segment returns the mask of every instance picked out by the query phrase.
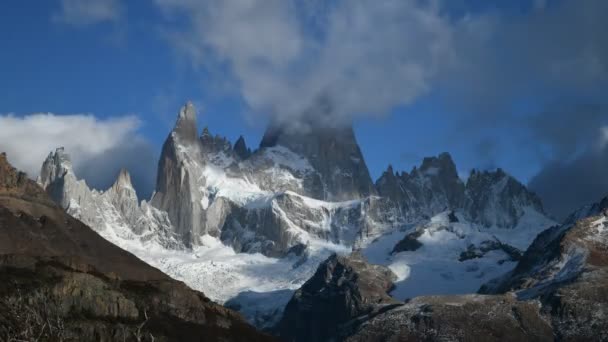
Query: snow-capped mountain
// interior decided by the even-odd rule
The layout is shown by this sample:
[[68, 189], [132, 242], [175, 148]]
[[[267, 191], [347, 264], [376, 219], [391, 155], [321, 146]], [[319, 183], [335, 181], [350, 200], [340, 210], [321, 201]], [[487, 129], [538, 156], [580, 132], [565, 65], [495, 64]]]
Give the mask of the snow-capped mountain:
[[128, 241], [146, 245], [153, 244], [161, 248], [182, 249], [183, 245], [176, 238], [167, 214], [153, 207], [144, 200], [140, 204], [131, 182], [130, 176], [126, 170], [121, 170], [117, 179], [110, 189], [102, 192], [94, 189], [90, 189], [84, 180], [78, 180], [73, 170], [70, 158], [63, 148], [58, 148], [55, 152], [51, 152], [44, 162], [37, 182], [44, 188], [54, 201], [63, 207], [69, 214], [95, 229], [102, 236], [124, 248], [124, 242]]
[[481, 224], [487, 227], [513, 228], [517, 226], [519, 220], [525, 213], [526, 208], [542, 214], [544, 213], [540, 199], [535, 194], [530, 192], [520, 183], [501, 169], [494, 171], [482, 171], [472, 170], [466, 184], [459, 178], [456, 167], [449, 153], [443, 153], [436, 157], [429, 157], [424, 159], [420, 168], [414, 167], [411, 172], [394, 173], [392, 166], [387, 169], [378, 180], [376, 184], [380, 195], [390, 199], [397, 207], [405, 222], [417, 222], [422, 217], [430, 217], [449, 209], [461, 211], [469, 221]]
[[[251, 151], [242, 137], [233, 145], [225, 138], [213, 135], [206, 127], [198, 137], [196, 111], [189, 102], [179, 112], [176, 124], [163, 146], [158, 168], [156, 190], [150, 202], [138, 202], [127, 172], [121, 172], [115, 184], [106, 191], [90, 190], [83, 180], [78, 180], [63, 149], [50, 154], [42, 168], [39, 182], [68, 212], [94, 228], [103, 236], [172, 276], [205, 293], [211, 298], [237, 308], [257, 325], [268, 327], [276, 322], [292, 293], [311, 277], [319, 264], [334, 252], [345, 254], [358, 249], [371, 262], [388, 266], [398, 277], [392, 296], [403, 299], [422, 294], [473, 292], [485, 282], [510, 270], [537, 234], [555, 223], [544, 215], [540, 201], [521, 184], [501, 170], [473, 172], [466, 183], [461, 180], [449, 153], [424, 159], [421, 166], [408, 173], [395, 173], [391, 166], [374, 185], [351, 128], [316, 128], [310, 125], [303, 131], [273, 126], [266, 132], [258, 149]], [[420, 281], [433, 281], [433, 286], [419, 287]]]

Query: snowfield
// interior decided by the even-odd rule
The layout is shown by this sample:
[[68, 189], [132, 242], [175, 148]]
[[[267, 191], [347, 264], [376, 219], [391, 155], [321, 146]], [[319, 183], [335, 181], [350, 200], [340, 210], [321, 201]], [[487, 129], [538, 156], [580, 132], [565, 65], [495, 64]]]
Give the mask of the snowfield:
[[418, 249], [391, 254], [396, 244], [408, 234], [416, 230], [414, 226], [405, 227], [401, 230], [391, 232], [373, 241], [361, 250], [370, 263], [388, 266], [398, 277], [391, 295], [397, 299], [402, 300], [422, 295], [451, 294], [464, 294], [477, 292], [481, 285], [513, 269], [517, 262], [511, 259], [507, 253], [500, 249], [487, 251], [483, 256], [460, 261], [461, 254], [471, 246], [482, 246], [485, 241], [496, 241], [517, 248], [523, 253], [538, 233], [552, 226], [554, 222], [533, 211], [526, 211], [518, 226], [512, 229], [488, 228], [468, 222], [460, 214], [456, 214], [459, 222], [450, 222], [448, 211], [432, 217], [428, 223], [421, 226], [421, 234], [416, 240], [422, 244]]
[[[108, 227], [101, 235], [176, 279], [183, 281], [189, 286], [204, 293], [214, 301], [237, 309], [251, 322], [260, 327], [270, 327], [280, 319], [282, 311], [294, 292], [312, 276], [320, 263], [333, 253], [349, 254], [353, 247], [330, 243], [307, 235], [308, 248], [302, 256], [290, 255], [283, 258], [272, 258], [260, 254], [236, 253], [232, 247], [224, 245], [218, 238], [207, 235], [200, 237], [200, 246], [196, 246], [191, 250], [176, 250], [166, 249], [153, 240], [145, 243], [115, 232], [126, 228]], [[503, 250], [493, 250], [486, 253], [482, 257], [459, 261], [460, 254], [472, 244], [479, 245], [485, 241], [497, 240], [524, 250], [538, 232], [554, 223], [540, 215], [528, 214], [523, 217], [519, 226], [505, 233], [505, 229], [483, 227], [467, 222], [458, 214], [459, 222], [449, 222], [449, 212], [443, 212], [421, 226], [408, 226], [388, 233], [360, 248], [368, 262], [388, 266], [398, 277], [391, 295], [400, 300], [422, 295], [475, 293], [482, 284], [513, 269], [516, 264]], [[417, 250], [390, 254], [395, 245], [409, 233], [421, 227], [423, 232], [418, 239], [423, 245]], [[322, 201], [307, 199], [310, 204], [323, 205]]]
[[236, 253], [233, 248], [225, 245], [217, 238], [207, 235], [201, 237], [201, 245], [189, 250], [169, 250], [154, 242], [142, 244], [134, 239], [126, 240], [114, 235], [100, 233], [105, 238], [134, 254], [142, 260], [178, 280], [182, 281], [192, 288], [202, 292], [215, 302], [236, 307], [250, 321], [261, 327], [270, 327], [280, 319], [283, 309], [295, 291], [314, 274], [318, 265], [333, 253], [348, 254], [352, 250], [344, 246], [331, 244], [321, 240], [312, 240], [306, 253], [301, 256], [290, 255], [283, 258], [271, 258], [260, 254]]

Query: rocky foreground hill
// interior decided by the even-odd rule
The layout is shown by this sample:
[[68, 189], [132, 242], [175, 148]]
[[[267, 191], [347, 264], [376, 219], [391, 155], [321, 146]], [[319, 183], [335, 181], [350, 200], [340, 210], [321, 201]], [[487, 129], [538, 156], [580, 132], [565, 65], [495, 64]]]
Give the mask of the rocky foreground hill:
[[69, 215], [49, 198], [43, 189], [9, 164], [5, 154], [0, 155], [0, 341], [230, 341], [268, 341], [273, 339], [257, 331], [238, 314], [212, 302], [201, 292], [194, 291], [104, 239], [86, 225]]

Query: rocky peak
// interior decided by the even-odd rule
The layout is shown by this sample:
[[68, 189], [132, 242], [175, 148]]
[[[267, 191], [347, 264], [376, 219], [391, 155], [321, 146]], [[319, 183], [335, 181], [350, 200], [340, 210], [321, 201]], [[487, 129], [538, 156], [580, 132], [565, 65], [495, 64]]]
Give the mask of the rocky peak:
[[403, 201], [405, 194], [401, 185], [402, 181], [394, 172], [392, 165], [389, 165], [387, 169], [376, 182], [376, 188], [379, 194], [392, 200], [392, 201], [399, 202]]
[[203, 153], [215, 153], [222, 152], [230, 153], [232, 149], [231, 144], [226, 137], [221, 137], [223, 136], [217, 135], [213, 136], [210, 132], [208, 128], [209, 127], [205, 127], [202, 132], [200, 139], [202, 149]]
[[311, 194], [315, 198], [326, 200], [345, 200], [364, 197], [376, 193], [362, 154], [351, 126], [331, 127], [321, 127], [316, 124], [297, 126], [271, 125], [264, 134], [260, 147], [265, 148], [277, 146], [285, 147], [308, 160], [319, 175], [322, 186]]
[[11, 195], [20, 197], [24, 197], [41, 202], [49, 202], [45, 193], [34, 182], [29, 179], [25, 173], [17, 170], [8, 161], [6, 153], [0, 153], [0, 195]]
[[449, 208], [454, 209], [462, 207], [464, 200], [464, 185], [458, 176], [456, 167], [449, 153], [443, 153], [438, 156], [424, 158], [421, 167], [414, 166], [410, 174], [406, 172], [394, 174], [391, 166], [376, 182], [377, 191], [382, 196], [388, 198], [399, 207], [406, 220], [419, 218], [423, 216], [432, 216]]
[[6, 153], [2, 152], [0, 155], [0, 187], [7, 190], [20, 185], [25, 181], [26, 177], [25, 173], [17, 171], [16, 169], [12, 167], [8, 161]]
[[180, 109], [175, 126], [172, 132], [182, 140], [190, 142], [195, 141], [197, 136], [196, 110], [192, 102], [189, 101]]
[[122, 167], [116, 180], [110, 189], [110, 191], [114, 192], [122, 197], [126, 197], [131, 200], [134, 200], [137, 205], [137, 198], [135, 190], [132, 184], [131, 179], [129, 172]]
[[390, 176], [394, 175], [394, 171], [392, 166], [390, 163], [386, 171], [387, 175], [392, 175]]
[[294, 295], [286, 307], [282, 319], [277, 326], [281, 337], [287, 341], [323, 341], [332, 340], [341, 326], [360, 316], [373, 313], [382, 307], [391, 304], [399, 303], [386, 293], [391, 290], [396, 277], [391, 270], [383, 266], [368, 264], [358, 252], [348, 256], [332, 255], [318, 267], [316, 272]]
[[[178, 235], [182, 236], [184, 242], [190, 244], [192, 231], [198, 232], [201, 228], [202, 207], [200, 203], [202, 196], [199, 190], [200, 184], [202, 167], [205, 163], [201, 140], [197, 138], [195, 110], [193, 104], [187, 103], [179, 112], [176, 127], [169, 135], [163, 145], [158, 165], [157, 178], [155, 193], [151, 201], [152, 206], [166, 212]], [[204, 130], [202, 135], [206, 136], [209, 130]]]
[[106, 192], [104, 194], [118, 211], [122, 214], [123, 219], [130, 224], [131, 227], [136, 227], [137, 223], [141, 216], [141, 213], [136, 192], [132, 185], [130, 175], [126, 169], [122, 168], [116, 180], [110, 189]]
[[113, 185], [114, 188], [120, 188], [133, 189], [131, 178], [129, 173], [125, 168], [121, 168], [121, 169], [117, 178], [114, 184]]
[[464, 184], [459, 178], [455, 163], [453, 161], [449, 153], [445, 152], [436, 157], [430, 157], [424, 159], [421, 166], [418, 170], [419, 174], [427, 178], [432, 180], [431, 184], [431, 189], [444, 193], [448, 203], [448, 207], [455, 208], [461, 207], [464, 199]]
[[465, 212], [472, 221], [488, 226], [509, 227], [513, 227], [517, 225], [519, 219], [523, 214], [527, 207], [540, 213], [544, 213], [543, 207], [541, 201], [536, 194], [530, 191], [522, 184], [500, 168], [494, 171], [473, 171], [467, 181], [466, 189]]
[[236, 155], [242, 159], [244, 159], [248, 158], [251, 154], [251, 150], [246, 145], [244, 137], [241, 134], [234, 145], [233, 149]]
[[57, 179], [64, 176], [65, 174], [73, 172], [72, 169], [72, 164], [69, 155], [65, 152], [64, 147], [59, 147], [53, 152], [51, 151], [44, 162], [41, 168], [40, 174], [37, 180], [40, 185], [44, 188], [46, 188]]
[[418, 171], [425, 175], [430, 176], [437, 176], [452, 180], [457, 179], [458, 177], [458, 173], [454, 162], [450, 154], [446, 152], [442, 152], [439, 156], [435, 157], [428, 157], [424, 158], [421, 166]]

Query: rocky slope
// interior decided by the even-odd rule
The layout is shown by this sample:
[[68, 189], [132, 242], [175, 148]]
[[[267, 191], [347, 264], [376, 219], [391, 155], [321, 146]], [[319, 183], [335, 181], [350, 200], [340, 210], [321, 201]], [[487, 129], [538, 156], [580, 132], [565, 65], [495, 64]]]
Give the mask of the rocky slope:
[[[0, 335], [9, 340], [76, 340], [107, 341], [111, 340], [148, 341], [201, 340], [206, 339], [232, 341], [271, 340], [250, 326], [237, 314], [209, 301], [203, 294], [192, 290], [102, 238], [83, 223], [73, 218], [53, 202], [39, 186], [9, 165], [5, 155], [0, 154], [0, 275]], [[122, 180], [127, 180], [124, 174]]]
[[485, 285], [479, 291], [483, 293], [499, 293], [512, 292], [522, 299], [539, 299], [547, 311], [551, 312], [552, 323], [556, 328], [556, 334], [560, 339], [569, 340], [575, 339], [608, 340], [608, 336], [605, 332], [608, 327], [608, 314], [604, 311], [608, 304], [608, 197], [584, 210], [589, 217], [580, 218], [581, 211], [574, 214], [563, 225], [554, 227], [544, 232], [537, 237], [514, 269], [503, 276]]
[[461, 296], [441, 296], [419, 297], [369, 319], [365, 316], [359, 322], [354, 322], [352, 330], [346, 331], [337, 339], [348, 341], [555, 341], [551, 325], [537, 302], [522, 302], [508, 296], [463, 295]]

